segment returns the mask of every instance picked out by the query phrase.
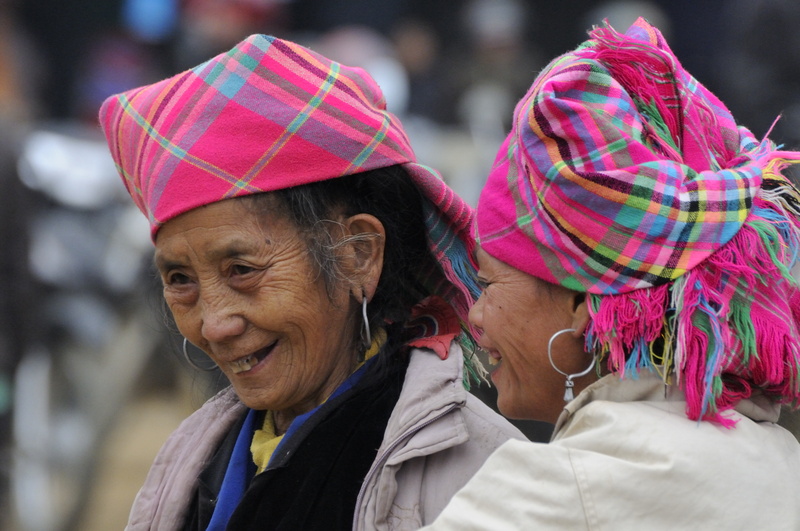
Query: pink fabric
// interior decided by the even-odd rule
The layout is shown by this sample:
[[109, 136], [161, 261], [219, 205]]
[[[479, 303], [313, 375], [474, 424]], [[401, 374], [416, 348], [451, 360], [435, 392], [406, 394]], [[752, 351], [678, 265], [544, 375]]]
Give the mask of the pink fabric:
[[739, 127], [722, 103], [683, 69], [656, 29], [641, 19], [623, 35], [609, 28], [597, 28], [581, 47], [558, 58], [542, 71], [514, 111], [512, 130], [500, 149], [479, 201], [476, 226], [480, 244], [487, 253], [527, 273], [577, 291], [601, 294], [623, 293], [668, 282], [680, 277], [730, 240], [747, 217], [753, 197], [758, 193], [764, 166], [778, 154], [769, 142], [759, 143], [748, 130]]
[[241, 42], [237, 47], [194, 68], [157, 83], [131, 90], [107, 99], [100, 110], [100, 121], [119, 171], [134, 201], [150, 220], [153, 237], [164, 222], [193, 208], [228, 198], [287, 188], [397, 164], [403, 164], [428, 198], [442, 208], [457, 231], [471, 225], [471, 209], [448, 188], [435, 171], [418, 163], [400, 121], [387, 111], [382, 91], [364, 70], [341, 65], [295, 43], [257, 34]]
[[153, 84], [107, 98], [100, 110], [100, 122], [120, 174], [135, 203], [149, 219], [154, 241], [162, 224], [189, 210], [225, 199], [278, 190], [395, 165], [403, 167], [422, 194], [428, 247], [441, 271], [420, 271], [421, 282], [433, 293], [448, 301], [467, 328], [467, 311], [478, 290], [472, 275], [472, 209], [444, 183], [437, 171], [418, 163], [399, 119], [387, 111], [382, 91], [366, 71], [340, 64], [295, 43], [264, 35], [251, 35], [231, 49], [194, 68]]

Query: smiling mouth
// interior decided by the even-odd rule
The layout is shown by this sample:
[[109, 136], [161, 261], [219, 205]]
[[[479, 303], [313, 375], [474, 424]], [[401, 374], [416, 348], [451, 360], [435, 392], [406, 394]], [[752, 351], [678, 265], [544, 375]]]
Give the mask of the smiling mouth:
[[490, 365], [494, 366], [498, 365], [501, 361], [502, 357], [499, 352], [491, 350], [492, 351], [487, 351], [488, 357], [488, 361]]
[[232, 361], [228, 363], [230, 369], [233, 374], [238, 374], [246, 372], [250, 370], [261, 362], [272, 352], [277, 344], [277, 341], [267, 347], [245, 357]]

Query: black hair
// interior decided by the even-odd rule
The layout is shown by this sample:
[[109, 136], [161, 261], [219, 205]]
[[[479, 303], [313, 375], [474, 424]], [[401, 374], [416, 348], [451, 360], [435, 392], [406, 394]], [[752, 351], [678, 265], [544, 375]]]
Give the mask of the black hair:
[[346, 176], [251, 196], [261, 208], [280, 209], [301, 232], [329, 290], [343, 280], [337, 266], [336, 243], [331, 226], [332, 220], [338, 215], [350, 216], [362, 213], [373, 215], [383, 224], [385, 231], [385, 242], [383, 267], [376, 291], [368, 306], [368, 318], [371, 330], [386, 327], [389, 337], [385, 350], [395, 351], [402, 342], [402, 325], [408, 320], [412, 306], [430, 294], [423, 285], [420, 272], [436, 270], [434, 259], [427, 246], [427, 232], [424, 222], [423, 197], [405, 170], [399, 164]]

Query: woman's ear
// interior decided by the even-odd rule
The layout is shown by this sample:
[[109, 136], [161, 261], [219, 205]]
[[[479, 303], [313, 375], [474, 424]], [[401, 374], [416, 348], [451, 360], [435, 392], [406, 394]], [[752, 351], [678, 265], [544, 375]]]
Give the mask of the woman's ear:
[[345, 233], [345, 239], [352, 248], [352, 254], [353, 260], [350, 272], [352, 280], [351, 293], [360, 304], [363, 296], [370, 300], [374, 295], [382, 272], [385, 246], [385, 228], [379, 219], [370, 214], [362, 213], [346, 218], [343, 222]]
[[575, 329], [574, 335], [577, 337], [581, 337], [584, 335], [590, 319], [589, 315], [587, 295], [585, 293], [575, 292], [573, 297], [572, 320], [572, 328]]

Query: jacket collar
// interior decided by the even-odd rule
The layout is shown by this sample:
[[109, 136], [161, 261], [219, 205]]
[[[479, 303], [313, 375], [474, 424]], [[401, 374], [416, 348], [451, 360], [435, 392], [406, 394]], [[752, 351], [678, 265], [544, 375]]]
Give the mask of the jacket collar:
[[[433, 431], [427, 430], [426, 440], [404, 445], [409, 451], [400, 450], [392, 454], [390, 463], [401, 462], [412, 456], [426, 455], [464, 442], [469, 438], [463, 417], [458, 411], [449, 415], [454, 409], [459, 409], [466, 403], [467, 392], [463, 384], [463, 365], [461, 349], [456, 342], [451, 342], [447, 358], [441, 359], [433, 350], [423, 349], [412, 349], [403, 388], [393, 413], [389, 421], [379, 455], [385, 451], [411, 439], [423, 427], [438, 421], [437, 430]], [[430, 437], [430, 433], [436, 433], [435, 437]]]
[[[570, 420], [576, 412], [590, 403], [597, 401], [624, 402], [657, 402], [668, 403], [683, 415], [686, 401], [683, 391], [677, 386], [665, 384], [660, 376], [648, 370], [640, 370], [638, 373], [621, 378], [616, 374], [606, 375], [586, 388], [572, 401], [566, 404], [556, 423], [553, 435], [553, 439]], [[760, 394], [755, 394], [749, 398], [741, 400], [734, 409], [736, 414], [758, 421], [777, 422], [780, 414], [780, 405]]]

